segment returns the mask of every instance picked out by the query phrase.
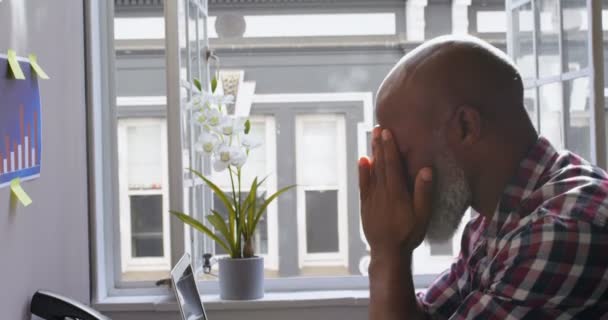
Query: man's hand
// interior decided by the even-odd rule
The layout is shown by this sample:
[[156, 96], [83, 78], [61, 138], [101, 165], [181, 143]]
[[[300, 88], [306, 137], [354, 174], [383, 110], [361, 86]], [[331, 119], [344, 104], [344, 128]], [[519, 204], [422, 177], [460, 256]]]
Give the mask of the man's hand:
[[414, 289], [411, 267], [411, 253], [424, 239], [432, 207], [432, 170], [428, 168], [421, 169], [416, 178], [413, 197], [409, 192], [405, 178], [405, 172], [394, 139], [389, 131], [375, 127], [372, 140], [373, 157], [372, 161], [365, 157], [359, 161], [362, 223], [365, 235], [371, 248], [371, 259], [369, 271], [370, 287], [370, 296], [369, 319], [374, 320], [386, 320], [425, 319], [427, 315], [418, 306]]
[[432, 209], [432, 171], [429, 167], [421, 169], [416, 177], [413, 197], [409, 192], [405, 179], [405, 172], [394, 140], [390, 131], [376, 127], [373, 132], [372, 148], [373, 152], [373, 161], [364, 156], [359, 162], [359, 172], [362, 222], [365, 235], [371, 248], [372, 259], [378, 255], [399, 255], [399, 253], [410, 253], [423, 241]]

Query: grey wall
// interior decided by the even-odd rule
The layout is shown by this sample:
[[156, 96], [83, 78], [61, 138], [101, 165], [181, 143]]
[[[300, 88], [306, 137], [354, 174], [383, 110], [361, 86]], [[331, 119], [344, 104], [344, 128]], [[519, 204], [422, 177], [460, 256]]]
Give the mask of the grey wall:
[[40, 288], [56, 291], [84, 302], [89, 302], [89, 263], [87, 203], [84, 41], [83, 1], [65, 0], [5, 0], [0, 2], [0, 53], [12, 47], [21, 55], [36, 53], [41, 64], [52, 79], [40, 82], [42, 107], [42, 171], [39, 179], [22, 183], [34, 201], [28, 208], [21, 207], [11, 208], [9, 188], [0, 188], [0, 274], [3, 282], [0, 288], [0, 319], [29, 319], [29, 301], [33, 293]]

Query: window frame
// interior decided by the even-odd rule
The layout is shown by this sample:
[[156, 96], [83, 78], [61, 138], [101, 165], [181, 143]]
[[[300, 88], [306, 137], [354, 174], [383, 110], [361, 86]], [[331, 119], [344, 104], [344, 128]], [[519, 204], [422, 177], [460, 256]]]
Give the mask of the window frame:
[[[113, 190], [117, 190], [118, 182], [116, 178], [118, 159], [116, 147], [118, 112], [115, 99], [113, 23], [114, 2], [86, 2], [87, 44], [87, 99], [90, 111], [88, 117], [89, 170], [91, 207], [90, 214], [91, 223], [93, 300], [98, 301], [117, 296], [171, 295], [169, 288], [156, 287], [152, 281], [121, 283], [116, 267], [121, 258], [116, 256], [114, 235], [117, 227], [118, 202]], [[373, 126], [373, 94], [369, 92], [345, 92], [339, 93], [283, 94], [256, 95], [253, 103], [276, 104], [318, 102], [352, 102], [354, 107], [363, 109], [364, 121], [357, 124], [357, 152], [359, 156], [368, 155], [367, 138]], [[182, 91], [179, 36], [177, 32], [179, 23], [177, 19], [178, 5], [184, 1], [166, 2], [167, 62], [167, 70], [173, 71], [168, 76], [167, 105], [181, 104]], [[303, 291], [318, 290], [368, 290], [368, 279], [364, 276], [348, 276], [344, 277], [331, 277], [267, 279], [268, 291], [287, 291], [296, 288]], [[167, 132], [169, 162], [169, 186], [182, 185], [188, 180], [183, 175], [181, 130], [182, 110], [178, 108], [166, 108]], [[171, 239], [171, 260], [173, 264], [192, 244], [189, 231], [181, 222], [171, 219], [170, 227]], [[178, 210], [183, 210], [184, 188], [169, 188], [170, 208]], [[436, 276], [420, 275], [414, 277], [416, 287], [427, 287]], [[217, 282], [204, 284], [204, 291], [210, 293], [217, 292]], [[198, 65], [199, 70], [208, 70], [208, 66]], [[365, 239], [360, 227], [359, 236]]]
[[[297, 194], [296, 198], [298, 223], [297, 227], [298, 233], [298, 262], [300, 268], [308, 267], [327, 266], [348, 266], [348, 213], [346, 178], [346, 155], [345, 120], [343, 115], [333, 114], [301, 114], [296, 116], [295, 122], [296, 138], [296, 168]], [[324, 185], [308, 186], [302, 186], [299, 182], [304, 174], [302, 168], [299, 164], [304, 162], [302, 153], [299, 141], [303, 135], [304, 126], [306, 122], [327, 122], [334, 122], [337, 135], [336, 145], [345, 147], [339, 149], [337, 156], [338, 184], [329, 186]], [[334, 190], [338, 192], [338, 197], [337, 201], [338, 207], [337, 218], [338, 230], [338, 246], [339, 248], [337, 252], [318, 253], [308, 253], [307, 246], [306, 197], [305, 195], [306, 191], [325, 191]]]
[[[169, 230], [169, 217], [166, 213], [169, 211], [168, 200], [168, 168], [166, 155], [167, 145], [167, 133], [166, 124], [163, 119], [137, 118], [122, 118], [117, 122], [118, 138], [118, 148], [119, 176], [125, 177], [128, 163], [128, 152], [122, 148], [128, 148], [127, 142], [128, 128], [136, 126], [159, 126], [159, 132], [161, 155], [161, 176], [162, 182], [160, 190], [139, 190], [133, 191], [129, 190], [127, 179], [119, 179], [119, 193], [118, 193], [120, 212], [120, 218], [119, 222], [121, 227], [120, 237], [121, 257], [121, 266], [122, 272], [141, 271], [169, 271], [171, 267], [169, 254], [171, 238]], [[162, 195], [163, 247], [163, 257], [154, 258], [150, 257], [132, 257], [132, 244], [130, 198], [133, 195]], [[126, 247], [126, 251], [121, 249]]]
[[533, 25], [532, 36], [534, 68], [534, 77], [524, 79], [524, 90], [534, 90], [535, 95], [534, 108], [536, 115], [536, 119], [532, 119], [538, 131], [542, 133], [540, 91], [543, 86], [554, 84], [559, 84], [561, 88], [560, 93], [562, 102], [560, 123], [562, 142], [565, 148], [569, 148], [568, 137], [570, 110], [564, 85], [571, 81], [586, 77], [590, 80], [589, 93], [590, 108], [589, 131], [590, 161], [605, 169], [607, 165], [605, 126], [603, 65], [604, 65], [603, 50], [602, 7], [601, 1], [586, 0], [587, 14], [589, 18], [589, 27], [587, 31], [588, 47], [588, 66], [579, 70], [569, 71], [566, 67], [568, 62], [565, 57], [563, 48], [564, 40], [562, 1], [556, 1], [558, 16], [557, 26], [558, 52], [560, 64], [558, 74], [545, 76], [541, 75], [539, 71], [539, 48], [541, 33], [539, 5], [537, 1], [527, 0], [506, 0], [507, 22], [507, 47], [509, 56], [514, 57], [514, 45], [515, 41], [513, 32], [514, 12], [527, 4], [531, 6]]

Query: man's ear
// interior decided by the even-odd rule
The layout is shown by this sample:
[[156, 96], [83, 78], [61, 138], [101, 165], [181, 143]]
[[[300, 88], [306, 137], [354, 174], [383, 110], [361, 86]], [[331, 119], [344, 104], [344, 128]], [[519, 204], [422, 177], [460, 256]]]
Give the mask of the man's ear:
[[453, 127], [457, 134], [454, 138], [458, 138], [458, 142], [464, 145], [472, 145], [476, 143], [480, 140], [481, 135], [482, 123], [481, 115], [477, 109], [466, 105], [457, 107], [455, 115], [453, 119]]

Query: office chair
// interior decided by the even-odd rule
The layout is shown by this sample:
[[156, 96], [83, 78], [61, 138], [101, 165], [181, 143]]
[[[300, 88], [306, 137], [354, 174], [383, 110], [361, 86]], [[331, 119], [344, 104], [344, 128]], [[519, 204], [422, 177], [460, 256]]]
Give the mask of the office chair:
[[37, 291], [33, 296], [30, 306], [30, 310], [32, 314], [40, 317], [46, 320], [63, 320], [67, 318], [69, 319], [88, 320], [111, 320], [98, 312], [76, 301], [48, 291]]

